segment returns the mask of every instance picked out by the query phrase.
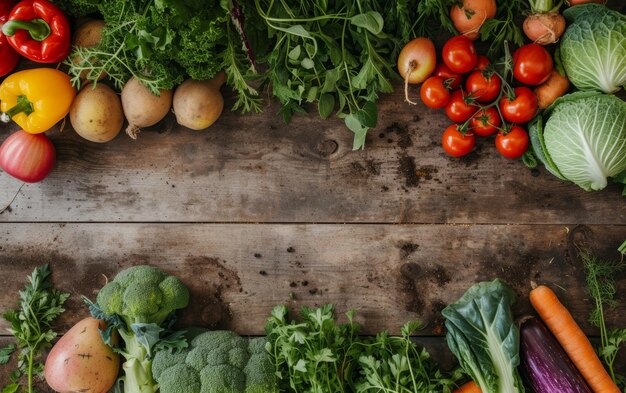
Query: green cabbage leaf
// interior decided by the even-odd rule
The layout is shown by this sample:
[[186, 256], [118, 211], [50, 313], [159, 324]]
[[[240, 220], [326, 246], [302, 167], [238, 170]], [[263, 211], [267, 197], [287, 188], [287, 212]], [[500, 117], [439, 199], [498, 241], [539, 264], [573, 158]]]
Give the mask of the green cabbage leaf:
[[626, 169], [626, 103], [617, 97], [596, 92], [577, 92], [560, 98], [540, 116], [533, 121], [529, 128], [532, 145], [536, 156], [546, 167], [549, 172], [562, 179], [571, 181], [586, 190], [599, 190], [607, 187], [608, 177], [622, 183]]
[[563, 13], [570, 24], [562, 37], [560, 47], [562, 63], [569, 79], [580, 91], [592, 90], [613, 93], [626, 85], [626, 16], [617, 11], [611, 10], [602, 5], [596, 4], [586, 4], [568, 8]]

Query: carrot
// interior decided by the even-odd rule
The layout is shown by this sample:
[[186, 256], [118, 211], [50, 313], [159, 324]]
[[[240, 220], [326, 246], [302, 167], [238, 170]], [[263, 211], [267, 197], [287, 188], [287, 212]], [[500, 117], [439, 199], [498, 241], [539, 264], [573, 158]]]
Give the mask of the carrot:
[[568, 78], [560, 74], [557, 70], [553, 70], [552, 74], [549, 76], [548, 80], [536, 88], [535, 89], [535, 94], [537, 97], [539, 108], [544, 109], [551, 105], [556, 99], [564, 95], [569, 88], [570, 84]]
[[481, 389], [480, 388], [475, 382], [471, 381], [465, 384], [455, 391], [454, 393], [482, 393]]
[[530, 302], [546, 325], [553, 334], [595, 393], [621, 393], [604, 368], [587, 337], [577, 324], [570, 313], [560, 302], [552, 290], [545, 286], [541, 285], [530, 292]]

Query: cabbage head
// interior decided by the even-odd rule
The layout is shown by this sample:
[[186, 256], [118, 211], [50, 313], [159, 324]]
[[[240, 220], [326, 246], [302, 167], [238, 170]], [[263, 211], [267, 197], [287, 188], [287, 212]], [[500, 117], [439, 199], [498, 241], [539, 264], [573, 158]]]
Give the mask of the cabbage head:
[[585, 190], [599, 190], [606, 187], [608, 178], [615, 178], [622, 182], [626, 173], [626, 103], [616, 96], [593, 92], [578, 92], [561, 97], [549, 108], [532, 122], [529, 129], [534, 153], [550, 172], [561, 179], [573, 182]]
[[575, 87], [582, 91], [592, 90], [612, 93], [617, 91], [626, 84], [626, 16], [617, 11], [611, 10], [602, 5], [596, 4], [586, 4], [568, 8], [562, 13], [570, 23], [561, 40], [560, 49], [562, 62], [568, 77]]

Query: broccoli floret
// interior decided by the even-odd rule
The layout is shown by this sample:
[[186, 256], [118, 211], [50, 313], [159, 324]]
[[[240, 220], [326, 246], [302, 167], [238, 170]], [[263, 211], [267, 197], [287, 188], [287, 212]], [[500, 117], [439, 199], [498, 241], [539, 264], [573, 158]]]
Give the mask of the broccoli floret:
[[123, 366], [124, 372], [124, 393], [155, 393], [158, 388], [152, 374], [153, 352], [164, 349], [181, 349], [187, 346], [181, 332], [170, 332], [169, 317], [177, 310], [187, 306], [189, 299], [189, 290], [179, 279], [153, 267], [147, 266], [135, 266], [121, 272], [110, 282], [101, 289], [97, 297], [95, 309], [98, 313], [95, 317], [102, 318], [117, 329], [124, 343], [124, 347], [120, 351], [126, 360]]
[[[165, 351], [156, 353], [152, 368], [154, 376], [159, 385], [160, 393], [271, 393], [278, 392], [273, 366], [265, 349], [266, 340], [262, 338], [249, 340], [241, 337], [230, 331], [209, 331], [195, 336], [190, 342], [189, 347], [176, 354]], [[188, 374], [189, 370], [193, 371], [193, 375]], [[201, 385], [196, 385], [199, 380]]]

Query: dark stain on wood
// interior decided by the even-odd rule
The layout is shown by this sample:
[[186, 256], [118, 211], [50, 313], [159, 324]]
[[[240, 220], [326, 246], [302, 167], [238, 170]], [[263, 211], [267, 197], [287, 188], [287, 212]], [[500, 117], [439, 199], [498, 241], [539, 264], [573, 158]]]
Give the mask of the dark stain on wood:
[[225, 266], [225, 261], [212, 257], [189, 257], [185, 259], [185, 269], [177, 274], [187, 285], [190, 291], [190, 305], [180, 313], [180, 325], [189, 325], [198, 320], [198, 314], [206, 328], [227, 327], [232, 314], [228, 302], [224, 299], [225, 295], [243, 291], [242, 283], [236, 271]]

